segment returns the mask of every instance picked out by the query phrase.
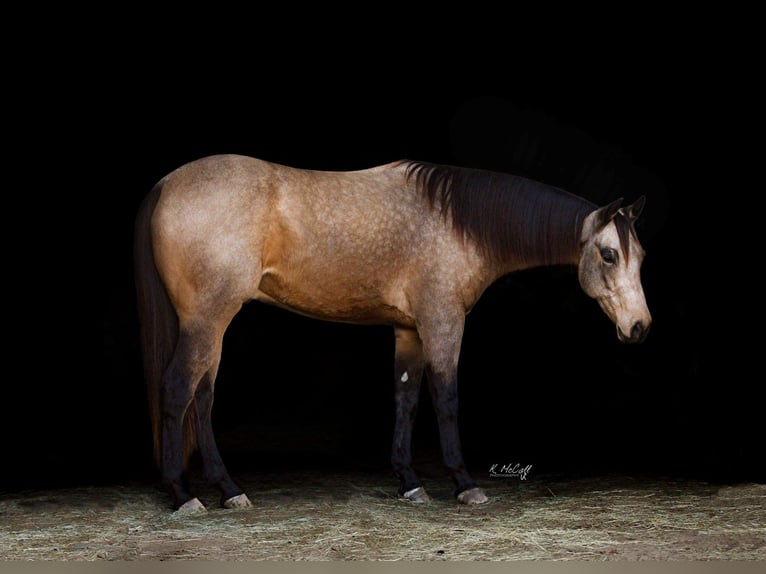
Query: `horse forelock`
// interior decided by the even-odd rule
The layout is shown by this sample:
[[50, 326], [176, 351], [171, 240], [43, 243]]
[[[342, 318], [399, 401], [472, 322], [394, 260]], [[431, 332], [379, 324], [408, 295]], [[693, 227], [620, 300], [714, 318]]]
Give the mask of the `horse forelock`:
[[480, 250], [494, 257], [536, 264], [555, 264], [571, 261], [578, 253], [583, 220], [596, 206], [589, 201], [558, 188], [515, 175], [491, 171], [411, 161], [406, 161], [406, 175], [408, 179], [414, 177], [418, 188], [427, 198], [432, 208], [438, 208], [442, 216], [449, 217], [455, 230], [474, 241]]

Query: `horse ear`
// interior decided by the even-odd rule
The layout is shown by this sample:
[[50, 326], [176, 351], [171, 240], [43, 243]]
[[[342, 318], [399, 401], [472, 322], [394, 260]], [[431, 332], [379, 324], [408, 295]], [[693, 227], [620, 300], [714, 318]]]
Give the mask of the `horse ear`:
[[602, 228], [608, 224], [618, 212], [624, 198], [618, 198], [610, 203], [597, 209], [595, 213], [595, 222], [597, 230]]
[[642, 195], [632, 204], [621, 209], [621, 211], [630, 222], [634, 222], [638, 218], [642, 211], [645, 205], [646, 201], [646, 197]]

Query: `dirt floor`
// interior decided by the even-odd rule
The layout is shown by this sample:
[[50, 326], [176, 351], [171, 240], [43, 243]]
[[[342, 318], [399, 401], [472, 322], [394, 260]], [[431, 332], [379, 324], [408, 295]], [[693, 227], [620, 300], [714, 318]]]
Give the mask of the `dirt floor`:
[[7, 560], [61, 560], [84, 561], [111, 560], [413, 560], [417, 561], [464, 560], [766, 560], [766, 485], [749, 483], [723, 486], [703, 482], [621, 476], [579, 478], [548, 476], [485, 479], [482, 484], [491, 499], [488, 504], [470, 508], [455, 503], [448, 479], [433, 478], [425, 482], [434, 500], [423, 506], [398, 500], [392, 475], [377, 473], [345, 473], [305, 475], [282, 473], [239, 477], [255, 506], [251, 509], [227, 510], [216, 508], [216, 492], [200, 489], [200, 497], [211, 509], [205, 513], [171, 513], [167, 494], [151, 485], [141, 484], [12, 493], [0, 496], [0, 558]]

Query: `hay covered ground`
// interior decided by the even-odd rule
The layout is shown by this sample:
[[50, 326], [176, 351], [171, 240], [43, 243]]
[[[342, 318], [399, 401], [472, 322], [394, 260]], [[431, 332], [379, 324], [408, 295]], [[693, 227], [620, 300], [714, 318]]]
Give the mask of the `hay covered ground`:
[[213, 490], [199, 489], [200, 498], [212, 509], [204, 513], [184, 514], [170, 512], [167, 494], [148, 483], [7, 493], [0, 497], [0, 556], [5, 560], [57, 560], [80, 561], [119, 560], [306, 560], [439, 561], [462, 560], [766, 560], [766, 485], [749, 483], [726, 485], [671, 479], [623, 476], [572, 477], [531, 475], [526, 481], [508, 478], [481, 481], [492, 501], [486, 505], [471, 508], [459, 505], [451, 498], [451, 483], [440, 475], [424, 481], [435, 501], [420, 506], [398, 500], [395, 479], [385, 472], [341, 472], [333, 473], [273, 473], [238, 477], [254, 504], [252, 509], [230, 510], [216, 508], [217, 495]]

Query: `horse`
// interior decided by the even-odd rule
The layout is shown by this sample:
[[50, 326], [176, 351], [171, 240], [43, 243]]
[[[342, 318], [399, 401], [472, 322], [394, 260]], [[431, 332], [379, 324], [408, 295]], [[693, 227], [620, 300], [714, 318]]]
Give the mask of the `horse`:
[[255, 300], [320, 320], [392, 326], [394, 335], [395, 420], [390, 462], [399, 481], [398, 497], [417, 504], [431, 500], [412, 466], [411, 442], [421, 383], [425, 375], [436, 415], [443, 461], [454, 483], [457, 502], [472, 505], [489, 500], [465, 467], [458, 428], [457, 369], [466, 316], [489, 285], [508, 273], [539, 266], [576, 265], [579, 284], [615, 324], [617, 338], [626, 344], [644, 341], [652, 321], [639, 275], [644, 253], [633, 225], [645, 205], [644, 195], [625, 207], [621, 197], [601, 207], [570, 192], [523, 177], [494, 171], [408, 160], [352, 171], [307, 170], [241, 155], [224, 154], [200, 158], [180, 166], [157, 182], [138, 208], [134, 232], [134, 267], [141, 342], [156, 465], [178, 511], [206, 510], [189, 488], [189, 456], [199, 451], [205, 480], [219, 489], [223, 508], [251, 507], [249, 498], [229, 475], [216, 444], [211, 421], [215, 384], [226, 328], [244, 304]]

